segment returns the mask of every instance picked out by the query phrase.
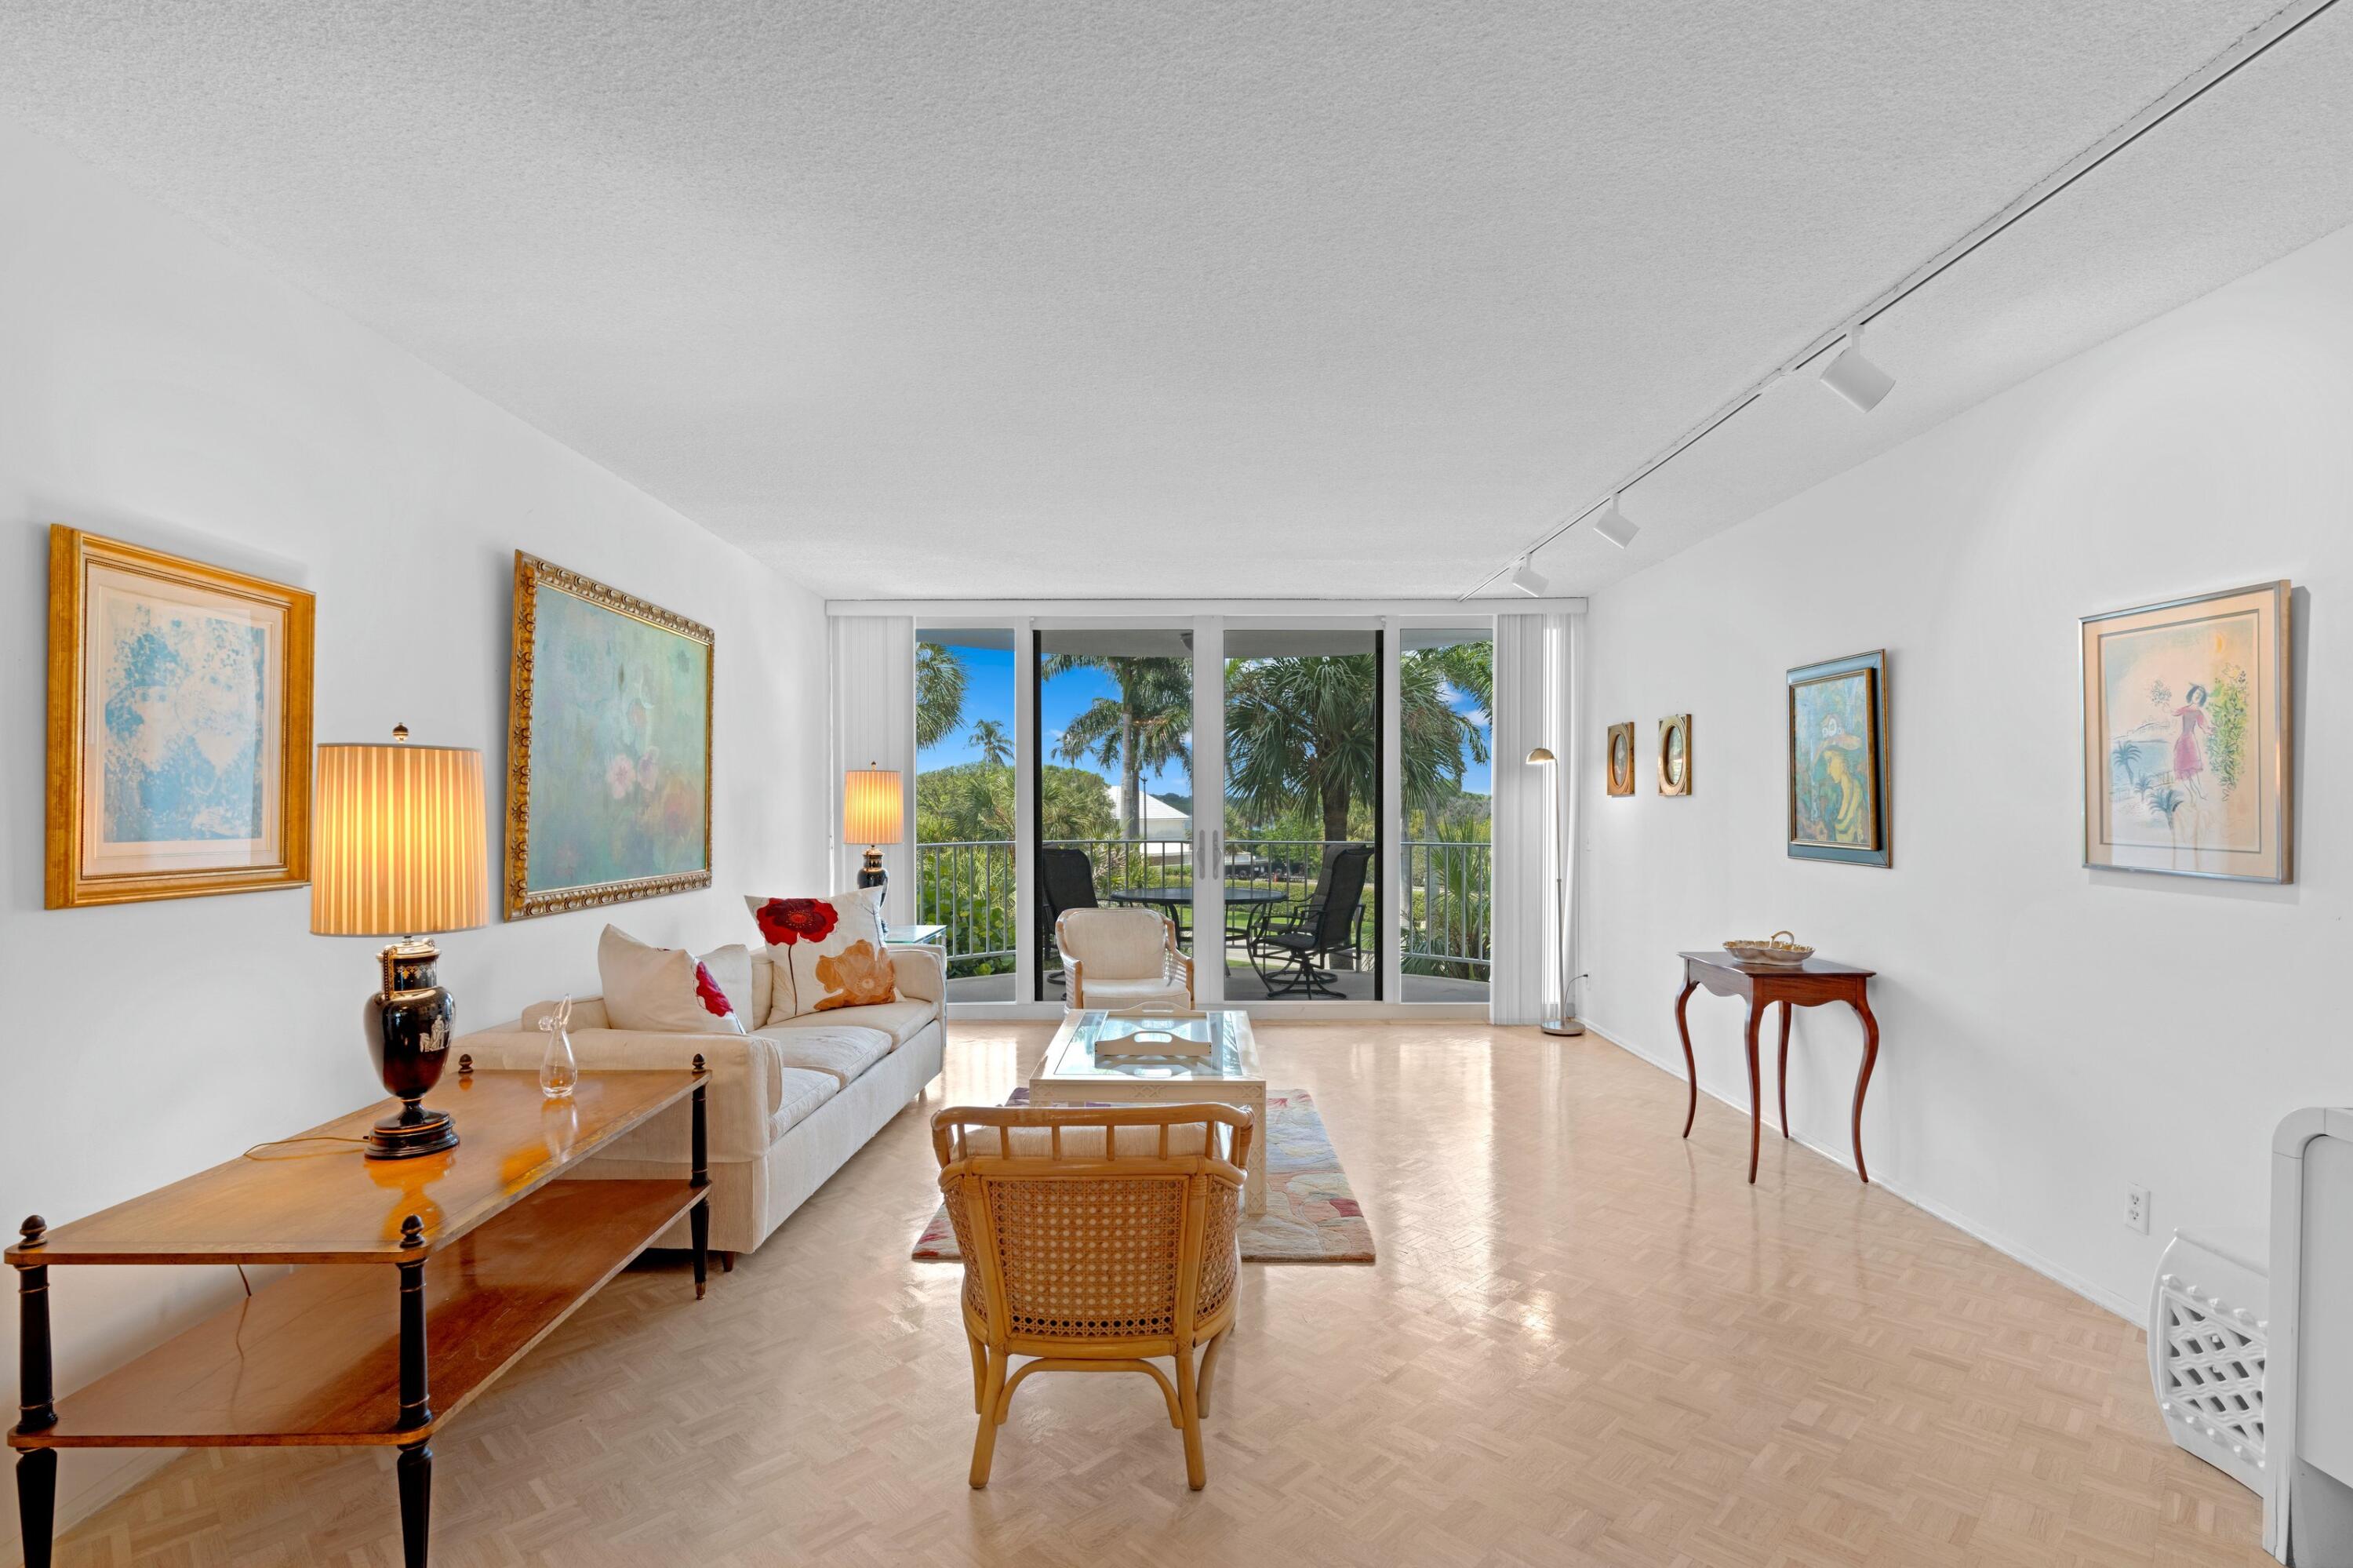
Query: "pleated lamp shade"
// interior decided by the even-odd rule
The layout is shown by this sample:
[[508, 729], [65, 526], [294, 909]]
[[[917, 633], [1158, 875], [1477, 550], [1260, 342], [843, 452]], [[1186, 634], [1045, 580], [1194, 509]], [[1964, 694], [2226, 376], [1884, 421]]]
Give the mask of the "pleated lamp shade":
[[899, 770], [867, 769], [846, 772], [844, 792], [844, 842], [871, 844], [895, 843], [901, 836], [902, 824], [902, 792]]
[[325, 744], [317, 747], [312, 822], [311, 931], [325, 935], [407, 937], [478, 927], [488, 921], [489, 889], [482, 758], [480, 750], [395, 744]]

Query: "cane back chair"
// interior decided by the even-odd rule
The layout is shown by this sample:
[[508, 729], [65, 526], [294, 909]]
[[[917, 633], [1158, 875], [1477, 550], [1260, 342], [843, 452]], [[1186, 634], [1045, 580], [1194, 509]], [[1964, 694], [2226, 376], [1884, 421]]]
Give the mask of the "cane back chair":
[[[1035, 1372], [1139, 1371], [1153, 1377], [1183, 1438], [1188, 1485], [1198, 1491], [1207, 1482], [1199, 1421], [1208, 1414], [1212, 1374], [1234, 1320], [1240, 1283], [1237, 1231], [1250, 1142], [1257, 1131], [1249, 1109], [1198, 1104], [1100, 1107], [947, 1107], [932, 1118], [941, 1186], [965, 1265], [962, 1308], [972, 1359], [977, 1428], [969, 1480], [976, 1489], [987, 1485], [997, 1434], [1021, 1383]], [[1174, 1383], [1149, 1357], [1173, 1360]]]

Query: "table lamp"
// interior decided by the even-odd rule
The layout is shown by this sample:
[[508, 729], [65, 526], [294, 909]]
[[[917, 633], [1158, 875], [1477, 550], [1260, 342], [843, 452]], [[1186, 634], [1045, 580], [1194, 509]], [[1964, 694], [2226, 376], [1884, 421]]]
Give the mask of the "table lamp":
[[480, 927], [488, 920], [489, 894], [482, 759], [477, 749], [410, 746], [403, 725], [389, 744], [326, 744], [316, 747], [311, 929], [318, 935], [393, 937], [380, 952], [381, 991], [366, 1001], [364, 1028], [384, 1087], [404, 1103], [401, 1112], [375, 1122], [364, 1152], [371, 1160], [403, 1160], [453, 1148], [459, 1139], [450, 1117], [419, 1104], [441, 1075], [455, 1022], [454, 1001], [435, 976], [438, 953], [430, 934]]
[[902, 791], [899, 771], [871, 767], [867, 769], [847, 771], [844, 789], [844, 842], [867, 843], [855, 885], [878, 889], [876, 904], [878, 914], [887, 895], [887, 873], [882, 863], [879, 844], [898, 842], [902, 830]]

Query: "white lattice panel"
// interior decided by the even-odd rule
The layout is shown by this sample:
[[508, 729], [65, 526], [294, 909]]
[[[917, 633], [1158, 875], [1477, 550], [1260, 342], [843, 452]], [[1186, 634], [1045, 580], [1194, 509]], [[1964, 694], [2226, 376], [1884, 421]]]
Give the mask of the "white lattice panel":
[[2148, 1333], [2151, 1377], [2160, 1410], [2178, 1446], [2217, 1467], [2260, 1494], [2267, 1492], [2264, 1396], [2267, 1348], [2267, 1281], [2263, 1273], [2177, 1231], [2160, 1259], [2152, 1296]]

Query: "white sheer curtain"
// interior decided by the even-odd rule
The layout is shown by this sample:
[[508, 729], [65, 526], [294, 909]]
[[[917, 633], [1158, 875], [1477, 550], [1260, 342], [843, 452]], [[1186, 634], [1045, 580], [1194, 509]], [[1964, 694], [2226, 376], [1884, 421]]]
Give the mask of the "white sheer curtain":
[[831, 812], [828, 832], [833, 843], [834, 890], [851, 887], [866, 845], [841, 842], [843, 776], [849, 769], [873, 768], [899, 770], [902, 789], [902, 831], [900, 842], [881, 846], [890, 885], [884, 916], [892, 923], [913, 923], [916, 879], [912, 850], [914, 830], [914, 624], [907, 616], [839, 616], [831, 619]]
[[[1545, 1021], [1563, 975], [1575, 976], [1577, 802], [1581, 779], [1580, 727], [1575, 698], [1580, 616], [1563, 613], [1498, 614], [1494, 649], [1493, 809], [1494, 853], [1491, 1020], [1498, 1024], [1531, 1024]], [[1536, 747], [1548, 747], [1559, 760], [1554, 768], [1529, 765], [1526, 755]]]

